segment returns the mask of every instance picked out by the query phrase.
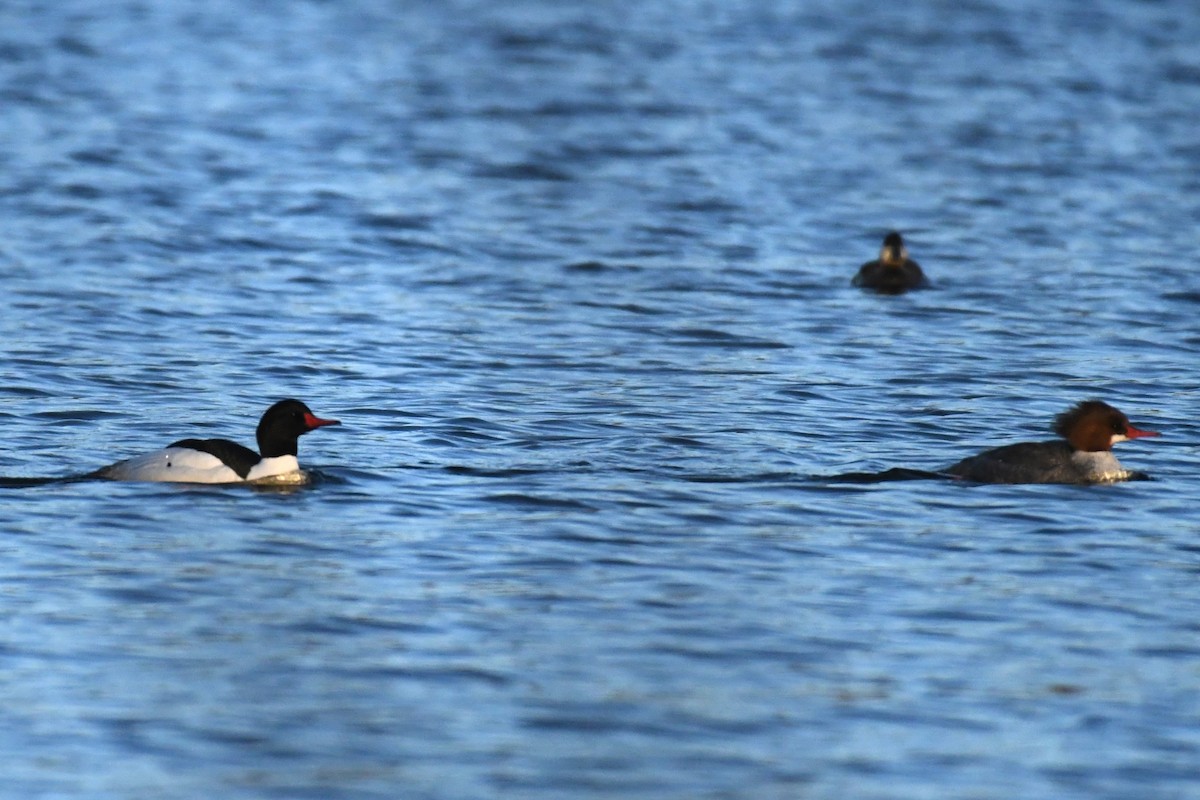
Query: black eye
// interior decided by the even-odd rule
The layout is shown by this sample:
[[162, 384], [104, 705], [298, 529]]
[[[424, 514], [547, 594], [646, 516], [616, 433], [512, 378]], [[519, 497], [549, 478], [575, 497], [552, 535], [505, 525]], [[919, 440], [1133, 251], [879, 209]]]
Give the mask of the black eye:
[[1110, 424], [1113, 431], [1117, 433], [1124, 434], [1126, 426], [1124, 421], [1118, 418], [1114, 418]]

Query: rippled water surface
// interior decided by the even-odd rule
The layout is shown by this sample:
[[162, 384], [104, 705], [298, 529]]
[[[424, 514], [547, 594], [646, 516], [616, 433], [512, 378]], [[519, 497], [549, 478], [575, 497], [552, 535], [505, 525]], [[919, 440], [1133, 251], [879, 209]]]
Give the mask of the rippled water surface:
[[[1200, 564], [1195, 410], [1200, 284], [1195, 263], [1200, 202], [1200, 14], [1190, 2], [606, 2], [24, 2], [0, 9], [0, 419], [0, 474], [8, 479], [73, 475], [186, 436], [225, 436], [248, 443], [267, 403], [293, 395], [344, 424], [304, 438], [300, 456], [318, 480], [304, 491], [78, 482], [0, 488], [4, 797], [187, 798], [1180, 798], [1200, 796]], [[1103, 397], [1165, 437], [1121, 445], [1121, 460], [1157, 480], [1103, 487], [965, 486], [938, 480], [845, 484], [829, 477], [899, 467], [934, 470], [985, 446], [1042, 437], [1053, 414], [1085, 397]], [[902, 229], [934, 288], [896, 298], [860, 293], [848, 281], [890, 228]]]

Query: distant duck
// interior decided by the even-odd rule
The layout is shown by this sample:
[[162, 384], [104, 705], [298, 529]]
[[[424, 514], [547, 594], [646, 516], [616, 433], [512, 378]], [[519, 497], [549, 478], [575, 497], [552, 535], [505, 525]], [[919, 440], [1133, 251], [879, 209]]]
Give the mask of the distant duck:
[[853, 285], [887, 294], [900, 294], [911, 289], [922, 288], [928, 285], [927, 279], [918, 263], [908, 257], [908, 252], [900, 233], [892, 231], [885, 237], [878, 259], [863, 264], [853, 280]]

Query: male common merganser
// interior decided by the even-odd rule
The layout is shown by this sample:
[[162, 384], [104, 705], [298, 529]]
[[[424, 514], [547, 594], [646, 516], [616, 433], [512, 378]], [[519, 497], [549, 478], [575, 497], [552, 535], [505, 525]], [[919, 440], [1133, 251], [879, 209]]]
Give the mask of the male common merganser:
[[1112, 453], [1112, 446], [1121, 441], [1161, 435], [1156, 432], [1136, 429], [1124, 413], [1101, 401], [1089, 399], [1056, 416], [1052, 429], [1064, 439], [1013, 444], [989, 450], [963, 460], [944, 471], [960, 479], [985, 483], [1043, 483], [1088, 484], [1117, 482], [1145, 476], [1124, 469]]
[[134, 457], [100, 469], [94, 474], [99, 477], [123, 481], [154, 481], [200, 483], [271, 482], [299, 483], [305, 480], [297, 459], [298, 437], [320, 427], [341, 424], [338, 420], [317, 418], [304, 403], [294, 399], [286, 399], [275, 403], [263, 414], [256, 431], [259, 453], [227, 439], [186, 439], [178, 441], [161, 450]]
[[922, 288], [928, 284], [920, 265], [908, 257], [908, 253], [900, 233], [893, 231], [885, 236], [878, 260], [865, 263], [853, 279], [852, 285], [870, 289], [887, 294], [899, 294], [911, 289]]

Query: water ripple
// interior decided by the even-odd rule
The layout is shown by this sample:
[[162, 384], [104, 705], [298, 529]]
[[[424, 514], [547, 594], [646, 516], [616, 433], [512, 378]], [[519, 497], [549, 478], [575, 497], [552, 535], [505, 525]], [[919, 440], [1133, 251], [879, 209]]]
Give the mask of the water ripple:
[[[900, 6], [731, 2], [700, 11], [681, 4], [409, 3], [402, 14], [380, 2], [92, 9], [73, 1], [0, 10], [0, 202], [5, 207], [2, 497], [6, 786], [14, 796], [301, 797], [404, 797], [1181, 796], [1200, 783], [1197, 739], [1194, 373], [1196, 174], [1196, 16], [1179, 4], [951, 3]], [[61, 479], [192, 434], [251, 441], [265, 402], [297, 395], [346, 426], [300, 440], [312, 484], [292, 493]], [[1155, 479], [1106, 487], [964, 486], [935, 471], [980, 448], [1039, 437], [1063, 407], [1102, 396], [1165, 437], [1119, 445], [1121, 461]], [[859, 293], [848, 282], [890, 228], [900, 228], [934, 287], [898, 298]]]

